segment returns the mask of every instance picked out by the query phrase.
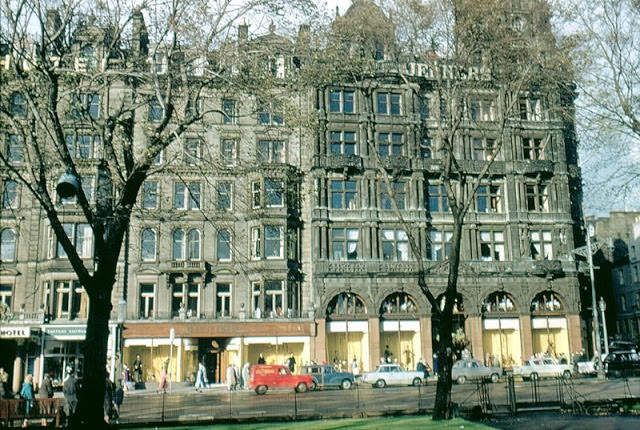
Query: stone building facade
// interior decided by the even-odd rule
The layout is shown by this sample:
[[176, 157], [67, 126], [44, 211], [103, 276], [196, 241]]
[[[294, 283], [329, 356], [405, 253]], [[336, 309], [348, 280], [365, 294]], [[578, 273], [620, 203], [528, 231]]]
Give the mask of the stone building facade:
[[[433, 311], [417, 285], [418, 257], [424, 261], [428, 286], [439, 297], [446, 287], [451, 218], [439, 176], [438, 144], [431, 136], [440, 107], [434, 96], [434, 83], [422, 65], [410, 63], [408, 79], [388, 72], [374, 82], [374, 91], [360, 83], [340, 83], [283, 94], [279, 102], [266, 102], [251, 94], [227, 94], [211, 90], [204, 100], [205, 120], [174, 143], [158, 159], [159, 170], [143, 186], [122, 255], [118, 279], [114, 289], [110, 347], [112, 370], [141, 356], [145, 380], [155, 380], [166, 363], [174, 381], [192, 380], [199, 360], [203, 360], [211, 381], [222, 381], [227, 363], [256, 363], [261, 353], [270, 363], [280, 363], [293, 354], [297, 362], [324, 361], [345, 365], [355, 357], [363, 371], [373, 369], [387, 347], [397, 361], [412, 369], [421, 356], [431, 363], [439, 336]], [[490, 180], [480, 188], [464, 225], [455, 328], [466, 338], [473, 356], [511, 366], [540, 351], [569, 355], [582, 348], [578, 269], [572, 256], [580, 212], [576, 144], [563, 121], [544, 105], [554, 99], [543, 94], [522, 96], [508, 138], [490, 172]], [[58, 378], [69, 364], [81, 371], [80, 341], [86, 324], [87, 300], [35, 200], [3, 171], [1, 295], [5, 308], [2, 326], [2, 363], [16, 375], [52, 370]], [[100, 188], [100, 142], [95, 136], [76, 132], [72, 142], [87, 187]], [[89, 267], [92, 263], [92, 235], [73, 201], [58, 202], [69, 232]], [[239, 44], [275, 44], [280, 47], [272, 59], [272, 74], [286, 77], [296, 43], [273, 33], [248, 41], [246, 25], [239, 27]], [[459, 156], [467, 169], [476, 169], [488, 157], [488, 137], [467, 125], [468, 131], [458, 144]], [[357, 0], [340, 20], [365, 14], [385, 22], [386, 17], [367, 0]], [[469, 120], [491, 123], [497, 105], [483, 97]], [[302, 121], [288, 123], [286, 111], [318, 116], [318, 127], [304, 127]], [[152, 102], [139, 108], [138, 117], [155, 122], [163, 112]], [[393, 193], [388, 192], [381, 171], [393, 172]], [[136, 23], [134, 50], [145, 30], [143, 21]], [[376, 57], [383, 65], [389, 53], [376, 45]], [[89, 100], [98, 116], [104, 97]], [[419, 257], [409, 245], [409, 236], [418, 240]], [[163, 60], [156, 58], [151, 62], [161, 74]], [[9, 134], [3, 136], [6, 151], [13, 145]], [[94, 57], [79, 46], [82, 61]], [[405, 223], [399, 222], [393, 206], [402, 212]]]

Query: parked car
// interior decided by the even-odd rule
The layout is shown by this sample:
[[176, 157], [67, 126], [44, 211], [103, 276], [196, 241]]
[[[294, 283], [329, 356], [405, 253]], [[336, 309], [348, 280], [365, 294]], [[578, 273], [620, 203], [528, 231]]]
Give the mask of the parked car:
[[522, 366], [515, 366], [513, 369], [513, 375], [520, 375], [524, 380], [533, 379], [538, 379], [544, 377], [550, 377], [561, 376], [566, 379], [572, 378], [573, 366], [569, 364], [561, 364], [551, 357], [544, 357], [542, 358], [531, 358]]
[[[592, 359], [582, 358], [574, 363], [574, 373], [582, 375], [592, 375], [596, 374], [598, 370], [600, 365], [595, 358], [598, 358], [594, 355]], [[602, 354], [601, 357], [602, 357], [601, 361], [603, 362], [606, 357], [606, 354]]]
[[361, 378], [361, 381], [371, 384], [377, 388], [383, 388], [388, 385], [412, 385], [417, 386], [422, 384], [424, 376], [424, 372], [414, 371], [408, 371], [404, 369], [399, 365], [395, 364], [379, 364], [374, 371], [364, 373]]
[[630, 341], [614, 340], [609, 345], [609, 350], [610, 352], [617, 351], [634, 351], [632, 350], [638, 351], [638, 345], [635, 343]]
[[640, 373], [640, 355], [633, 350], [629, 351], [620, 351], [610, 352], [604, 361], [604, 366], [605, 372], [608, 377], [617, 377], [632, 376]]
[[331, 365], [304, 365], [301, 369], [301, 373], [311, 375], [313, 379], [311, 389], [334, 387], [347, 390], [351, 388], [354, 382], [354, 374], [347, 372], [339, 372]]
[[492, 382], [497, 383], [504, 370], [500, 367], [488, 367], [478, 360], [468, 359], [470, 360], [460, 360], [455, 362], [452, 368], [452, 379], [457, 381], [458, 384], [463, 384], [468, 380], [477, 379], [485, 377], [490, 377]]
[[265, 394], [269, 388], [288, 388], [293, 389], [298, 392], [305, 392], [311, 387], [313, 382], [311, 375], [296, 375], [291, 373], [288, 366], [280, 365], [253, 365], [250, 370], [249, 386], [258, 394]]

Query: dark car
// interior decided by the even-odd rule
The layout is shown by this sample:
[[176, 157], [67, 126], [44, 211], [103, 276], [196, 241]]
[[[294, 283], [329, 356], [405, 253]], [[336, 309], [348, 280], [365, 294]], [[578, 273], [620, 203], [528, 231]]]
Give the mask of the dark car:
[[334, 387], [344, 389], [350, 389], [354, 382], [354, 374], [347, 372], [339, 372], [331, 365], [303, 365], [301, 371], [302, 374], [311, 375], [313, 379], [312, 385], [312, 389], [321, 388]]
[[631, 376], [640, 374], [640, 355], [635, 352], [635, 350], [629, 351], [620, 351], [610, 352], [604, 360], [604, 366], [607, 377], [616, 377]]

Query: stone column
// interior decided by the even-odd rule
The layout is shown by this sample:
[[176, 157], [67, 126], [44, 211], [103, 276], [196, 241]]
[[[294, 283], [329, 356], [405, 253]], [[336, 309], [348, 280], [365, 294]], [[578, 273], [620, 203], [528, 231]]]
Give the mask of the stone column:
[[14, 360], [13, 372], [12, 391], [15, 393], [19, 393], [20, 391], [23, 375], [23, 359], [21, 355], [22, 353], [22, 348], [19, 347], [16, 351], [16, 356]]
[[374, 317], [368, 318], [369, 352], [370, 365], [371, 369], [364, 369], [364, 371], [373, 370], [378, 363], [379, 363], [381, 354], [380, 349], [380, 321], [378, 317]]
[[322, 363], [323, 361], [327, 361], [326, 350], [326, 320], [323, 318], [317, 318], [316, 321], [316, 335], [312, 342], [313, 351], [311, 351], [311, 356], [313, 360], [317, 363]]
[[567, 316], [568, 333], [569, 341], [570, 354], [573, 354], [574, 352], [579, 351], [583, 348], [582, 343], [582, 334], [581, 327], [580, 318], [578, 314], [571, 314]]
[[420, 329], [421, 351], [422, 358], [427, 361], [433, 369], [433, 356], [432, 333], [432, 329], [431, 316], [425, 317], [420, 317]]
[[472, 352], [474, 358], [482, 361], [484, 354], [482, 331], [482, 319], [481, 315], [470, 315], [465, 322], [465, 330], [467, 337], [471, 342]]
[[532, 332], [531, 315], [520, 315], [520, 333], [521, 341], [522, 359], [527, 360], [533, 355], [532, 336]]

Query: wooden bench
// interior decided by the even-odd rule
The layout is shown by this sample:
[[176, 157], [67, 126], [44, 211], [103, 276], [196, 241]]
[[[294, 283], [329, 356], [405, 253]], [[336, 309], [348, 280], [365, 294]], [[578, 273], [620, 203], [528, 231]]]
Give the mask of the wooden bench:
[[61, 423], [61, 410], [64, 404], [62, 398], [41, 398], [32, 400], [32, 405], [28, 414], [26, 412], [26, 400], [22, 399], [4, 399], [0, 400], [0, 425], [7, 427], [13, 426], [15, 421], [32, 420], [47, 420], [48, 424], [50, 419], [54, 423], [55, 427], [59, 427]]

